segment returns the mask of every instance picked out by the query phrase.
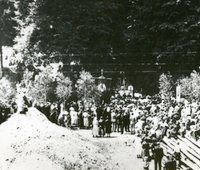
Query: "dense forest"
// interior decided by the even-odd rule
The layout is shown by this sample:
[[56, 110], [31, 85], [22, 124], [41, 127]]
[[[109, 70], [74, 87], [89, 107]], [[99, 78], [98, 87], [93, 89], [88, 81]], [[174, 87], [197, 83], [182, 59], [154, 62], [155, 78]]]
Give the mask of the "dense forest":
[[[20, 30], [31, 25], [33, 29], [26, 44], [26, 48], [20, 51], [24, 61], [32, 59], [35, 63], [39, 60], [62, 61], [64, 64], [64, 72], [75, 71], [79, 71], [84, 68], [94, 74], [100, 74], [100, 70], [103, 68], [106, 76], [119, 77], [127, 77], [128, 80], [137, 82], [138, 86], [149, 81], [156, 82], [157, 78], [160, 73], [169, 71], [175, 74], [184, 74], [198, 68], [200, 62], [199, 58], [200, 48], [200, 2], [189, 0], [169, 0], [165, 1], [151, 0], [147, 1], [143, 0], [88, 0], [84, 1], [76, 0], [72, 1], [68, 0], [19, 0], [15, 1], [7, 0], [0, 0], [0, 47], [5, 46], [11, 46], [16, 43], [15, 36], [21, 37]], [[75, 63], [72, 70], [69, 66], [71, 62]], [[150, 83], [150, 89], [156, 85]], [[138, 76], [143, 78], [139, 80]], [[16, 50], [16, 54], [20, 52]]]

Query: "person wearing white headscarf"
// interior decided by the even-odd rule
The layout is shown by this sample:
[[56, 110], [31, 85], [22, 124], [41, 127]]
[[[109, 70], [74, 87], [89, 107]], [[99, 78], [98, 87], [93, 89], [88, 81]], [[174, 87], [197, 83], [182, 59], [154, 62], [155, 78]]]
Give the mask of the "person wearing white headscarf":
[[99, 124], [97, 118], [98, 117], [94, 117], [93, 122], [93, 126], [92, 133], [93, 137], [98, 137], [99, 135]]
[[83, 120], [84, 128], [89, 128], [89, 113], [86, 111], [84, 111], [83, 114]]

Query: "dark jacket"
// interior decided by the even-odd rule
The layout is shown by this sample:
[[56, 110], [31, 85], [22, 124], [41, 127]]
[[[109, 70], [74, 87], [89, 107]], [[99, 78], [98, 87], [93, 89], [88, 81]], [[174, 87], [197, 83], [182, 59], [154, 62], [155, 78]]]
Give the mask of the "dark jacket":
[[159, 146], [155, 146], [154, 150], [153, 148], [154, 159], [157, 160], [161, 160], [164, 154], [163, 152], [163, 148], [162, 148]]
[[168, 160], [166, 161], [164, 167], [165, 165], [165, 170], [176, 170], [176, 161], [174, 160]]

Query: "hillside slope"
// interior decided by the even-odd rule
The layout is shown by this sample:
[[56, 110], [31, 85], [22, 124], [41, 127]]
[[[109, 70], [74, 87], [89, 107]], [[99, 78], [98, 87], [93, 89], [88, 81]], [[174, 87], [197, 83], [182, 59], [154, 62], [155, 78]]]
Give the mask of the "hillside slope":
[[9, 120], [0, 125], [0, 131], [1, 137], [0, 152], [1, 150], [0, 159], [0, 169], [5, 170], [33, 170], [37, 169], [42, 170], [48, 169], [49, 170], [80, 169], [103, 169], [103, 167], [108, 167], [109, 163], [109, 169], [116, 169], [107, 159], [106, 155], [101, 153], [99, 146], [80, 135], [76, 131], [72, 131], [58, 126], [49, 122], [47, 118], [36, 109], [31, 107], [26, 115], [16, 114], [12, 116]]

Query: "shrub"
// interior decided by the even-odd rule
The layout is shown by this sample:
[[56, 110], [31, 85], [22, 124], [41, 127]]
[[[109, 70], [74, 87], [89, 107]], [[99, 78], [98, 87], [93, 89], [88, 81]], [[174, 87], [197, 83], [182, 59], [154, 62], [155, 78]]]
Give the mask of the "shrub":
[[53, 101], [56, 99], [55, 96], [55, 88], [56, 84], [55, 79], [53, 75], [52, 70], [50, 67], [48, 67], [43, 70], [37, 75], [33, 79], [33, 73], [27, 71], [25, 72], [23, 81], [25, 82], [25, 86], [27, 89], [27, 96], [34, 100], [35, 100], [40, 103], [52, 102]]
[[173, 83], [172, 80], [172, 76], [169, 74], [164, 74], [164, 73], [160, 75], [159, 82], [159, 93], [161, 97], [162, 98], [168, 102], [170, 102], [173, 95], [172, 86], [173, 88], [172, 83]]
[[77, 81], [77, 92], [79, 99], [80, 99], [85, 102], [90, 103], [88, 102], [93, 102], [98, 103], [99, 99], [100, 101], [101, 92], [100, 92], [95, 84], [95, 81], [92, 75], [88, 72], [82, 71], [81, 73], [80, 71], [80, 76], [78, 80]]
[[16, 91], [12, 84], [9, 80], [4, 77], [0, 80], [0, 102], [3, 103], [8, 103], [12, 101], [16, 94]]
[[193, 99], [198, 100], [200, 99], [200, 76], [198, 72], [194, 71], [189, 75], [191, 76], [187, 77], [186, 77], [179, 80], [181, 87], [181, 93], [182, 97], [186, 98], [187, 100], [192, 101]]
[[72, 84], [71, 80], [67, 77], [64, 77], [64, 75], [60, 73], [59, 75], [58, 73], [57, 80], [56, 94], [59, 100], [60, 99], [61, 101], [65, 101], [68, 100], [71, 95], [72, 91]]

